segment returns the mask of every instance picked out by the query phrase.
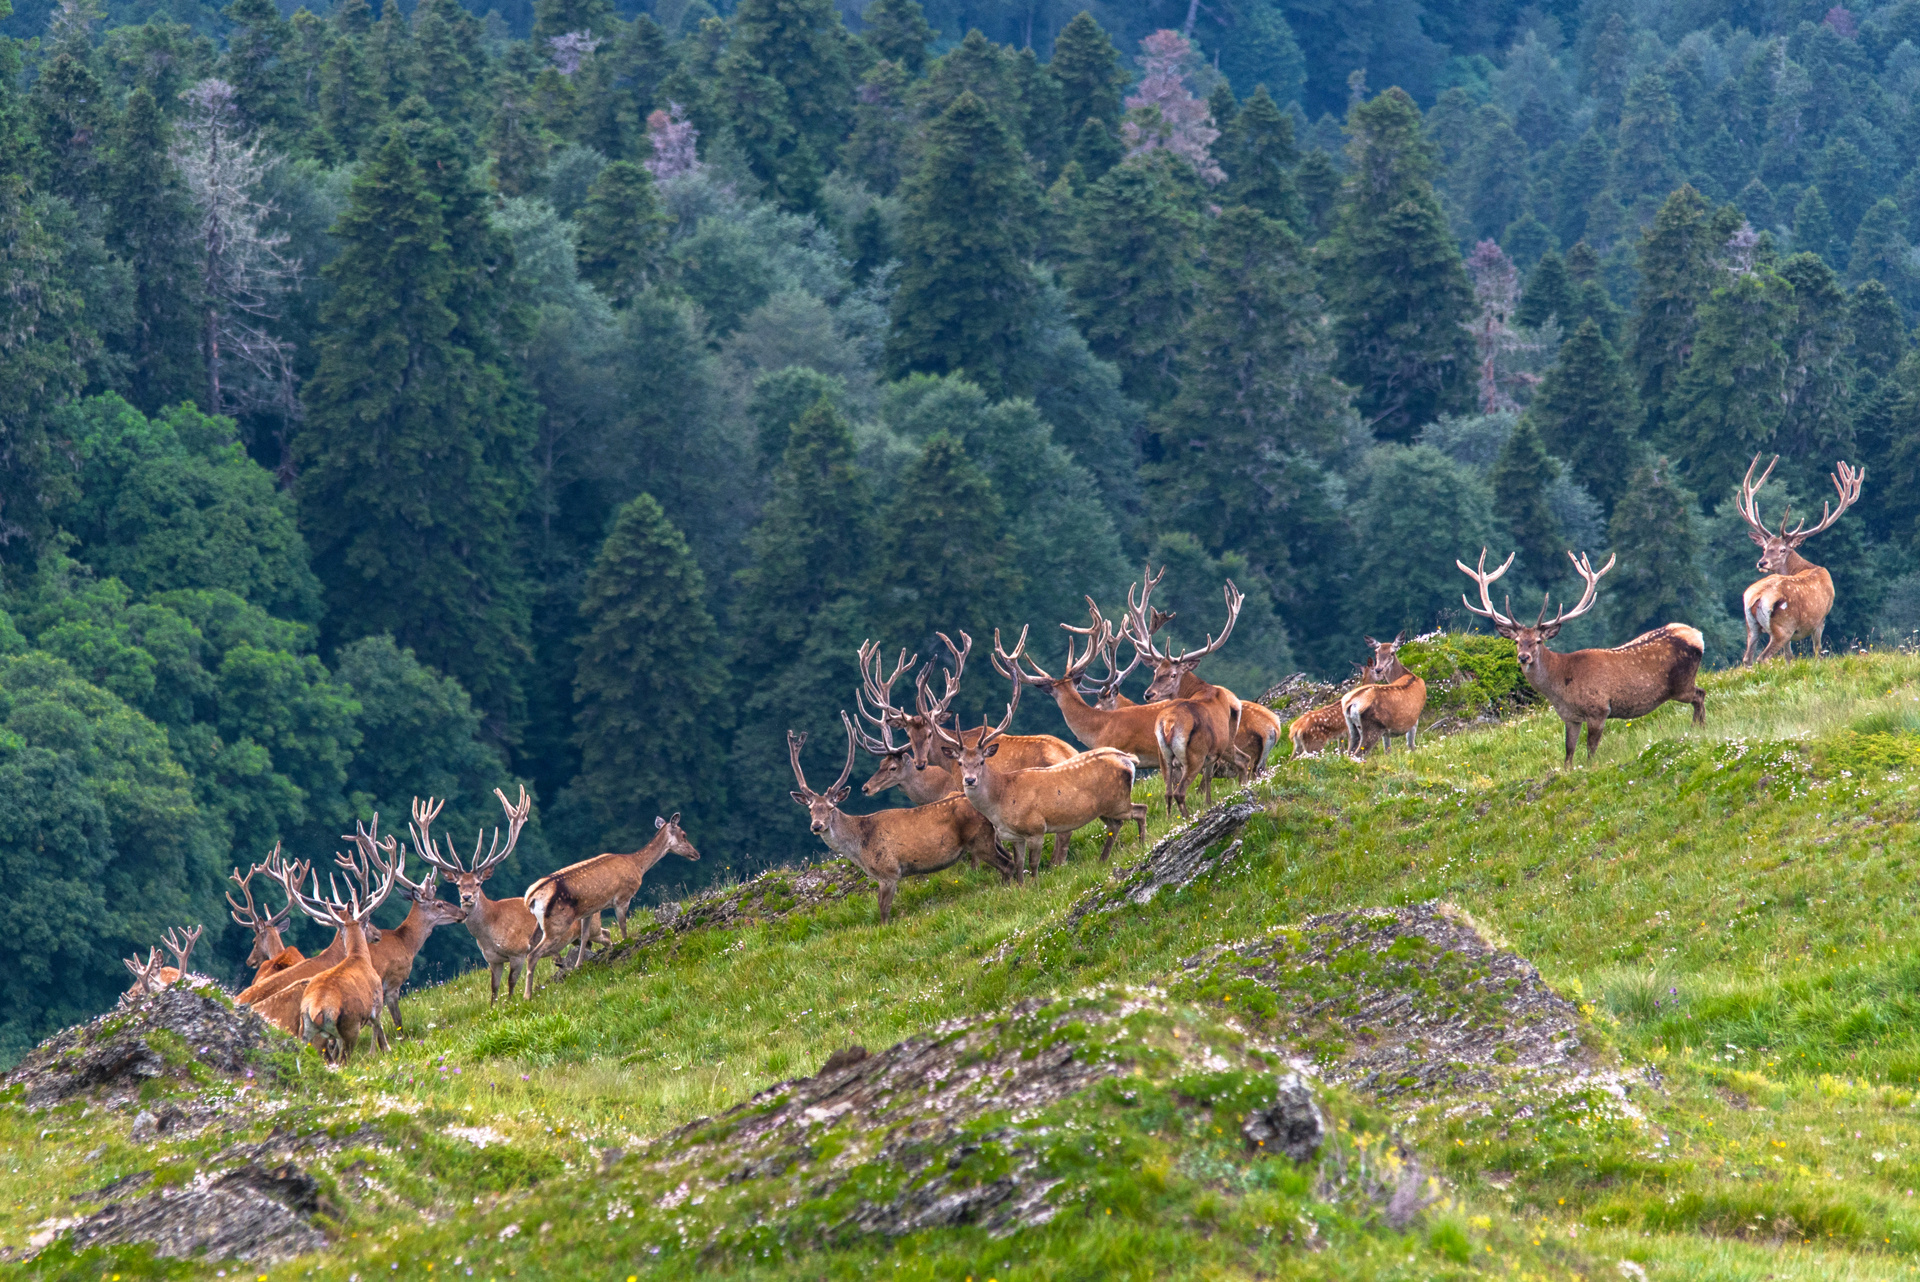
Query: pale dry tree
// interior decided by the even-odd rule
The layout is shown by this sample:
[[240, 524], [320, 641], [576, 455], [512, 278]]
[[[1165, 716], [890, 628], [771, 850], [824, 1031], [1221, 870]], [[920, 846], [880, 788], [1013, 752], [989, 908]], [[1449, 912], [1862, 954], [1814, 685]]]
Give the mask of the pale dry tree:
[[1518, 270], [1497, 243], [1483, 239], [1466, 261], [1479, 311], [1473, 320], [1465, 323], [1477, 346], [1480, 412], [1488, 414], [1518, 409], [1510, 388], [1531, 388], [1540, 378], [1525, 367], [1526, 361], [1513, 359], [1543, 349], [1539, 337], [1514, 327], [1511, 319], [1521, 300]]
[[182, 93], [188, 108], [171, 153], [196, 209], [202, 319], [202, 352], [207, 374], [208, 411], [215, 414], [270, 408], [290, 418], [297, 414], [291, 359], [292, 347], [272, 332], [283, 298], [299, 282], [300, 261], [284, 252], [289, 236], [266, 230], [274, 207], [261, 197], [262, 183], [282, 159], [266, 152], [245, 127], [229, 83], [209, 77]]
[[1124, 100], [1129, 114], [1121, 129], [1130, 156], [1162, 147], [1188, 161], [1203, 180], [1213, 186], [1225, 180], [1225, 173], [1211, 155], [1209, 148], [1219, 136], [1208, 102], [1189, 90], [1185, 77], [1187, 64], [1194, 54], [1191, 42], [1178, 31], [1160, 30], [1141, 40], [1145, 73], [1132, 94]]

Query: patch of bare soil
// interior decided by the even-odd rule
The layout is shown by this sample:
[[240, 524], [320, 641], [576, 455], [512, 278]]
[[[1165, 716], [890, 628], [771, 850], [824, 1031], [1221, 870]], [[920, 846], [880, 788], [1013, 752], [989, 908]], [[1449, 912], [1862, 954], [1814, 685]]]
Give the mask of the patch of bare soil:
[[1399, 908], [1376, 908], [1319, 915], [1246, 942], [1211, 949], [1182, 963], [1188, 974], [1176, 990], [1220, 1002], [1267, 1033], [1313, 1056], [1322, 1077], [1385, 1096], [1489, 1089], [1518, 1075], [1537, 1078], [1568, 1076], [1593, 1067], [1597, 1055], [1584, 1043], [1579, 1009], [1548, 988], [1531, 962], [1490, 940], [1466, 914], [1447, 904], [1430, 902]]

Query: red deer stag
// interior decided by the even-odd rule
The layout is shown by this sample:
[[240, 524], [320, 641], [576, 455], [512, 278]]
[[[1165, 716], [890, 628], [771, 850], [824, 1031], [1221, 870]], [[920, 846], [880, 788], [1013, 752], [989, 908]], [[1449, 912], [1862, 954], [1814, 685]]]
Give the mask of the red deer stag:
[[[1114, 748], [1135, 758], [1137, 770], [1160, 765], [1160, 749], [1154, 732], [1161, 710], [1144, 704], [1102, 710], [1088, 703], [1076, 687], [1093, 659], [1108, 642], [1112, 632], [1090, 597], [1088, 603], [1093, 622], [1086, 629], [1064, 624], [1060, 625], [1068, 635], [1066, 664], [1060, 677], [1052, 677], [1024, 652], [1028, 632], [1024, 626], [1013, 657], [1004, 652], [997, 631], [992, 661], [1000, 675], [1036, 688], [1055, 699], [1072, 734], [1087, 748]], [[1075, 635], [1088, 637], [1084, 651], [1075, 658]]]
[[135, 979], [123, 996], [123, 1000], [156, 992], [172, 985], [189, 973], [188, 966], [192, 950], [203, 933], [204, 927], [197, 925], [183, 932], [170, 928], [162, 940], [163, 945], [174, 957], [175, 963], [172, 967], [160, 964], [158, 950], [150, 948], [147, 960], [143, 964], [135, 957], [122, 960]]
[[908, 717], [891, 704], [891, 685], [919, 661], [902, 650], [892, 675], [883, 678], [879, 644], [868, 640], [858, 648], [862, 683], [856, 694], [856, 710], [860, 719], [872, 723], [879, 732], [878, 738], [855, 726], [859, 747], [879, 758], [880, 764], [862, 786], [863, 795], [872, 797], [898, 786], [915, 806], [927, 804], [960, 791], [957, 779], [942, 767], [930, 770], [916, 765], [913, 743], [897, 744], [892, 734], [896, 726], [906, 728], [923, 717]]
[[1396, 654], [1404, 636], [1403, 632], [1386, 644], [1366, 637], [1375, 654], [1364, 670], [1366, 683], [1344, 695], [1339, 704], [1347, 728], [1349, 753], [1363, 757], [1375, 743], [1381, 743], [1383, 752], [1389, 751], [1392, 735], [1404, 735], [1408, 752], [1413, 750], [1427, 695], [1425, 681], [1405, 668]]
[[1566, 725], [1566, 766], [1572, 763], [1579, 727], [1586, 725], [1588, 760], [1593, 760], [1607, 720], [1638, 718], [1671, 700], [1693, 706], [1693, 724], [1704, 724], [1705, 696], [1694, 681], [1705, 650], [1701, 632], [1685, 624], [1669, 623], [1610, 650], [1587, 649], [1561, 655], [1545, 645], [1566, 623], [1588, 612], [1596, 601], [1598, 580], [1614, 567], [1615, 557], [1595, 573], [1586, 557], [1567, 553], [1587, 586], [1579, 603], [1570, 613], [1563, 608], [1552, 621], [1545, 620], [1546, 600], [1534, 626], [1524, 626], [1493, 608], [1488, 587], [1512, 566], [1514, 554], [1493, 573], [1484, 572], [1485, 549], [1476, 570], [1457, 560], [1455, 565], [1478, 584], [1483, 606], [1475, 607], [1462, 595], [1468, 611], [1491, 621], [1500, 635], [1515, 640], [1518, 662], [1528, 683], [1549, 701]]
[[[1021, 860], [1023, 849], [1033, 851], [1047, 833], [1068, 835], [1097, 819], [1104, 824], [1107, 836], [1099, 857], [1105, 862], [1116, 839], [1128, 820], [1137, 823], [1142, 844], [1147, 807], [1131, 800], [1136, 768], [1132, 755], [1115, 749], [1095, 748], [1056, 765], [1007, 771], [994, 761], [999, 739], [1013, 720], [1023, 683], [1016, 677], [1005, 716], [997, 727], [980, 726], [981, 734], [969, 742], [938, 727], [942, 752], [958, 765], [966, 798], [992, 825], [1000, 840]], [[1008, 667], [1016, 666], [1026, 636], [1007, 659]], [[1003, 653], [996, 633], [996, 653]]]
[[[1748, 640], [1742, 662], [1763, 661], [1781, 654], [1790, 656], [1793, 641], [1810, 636], [1814, 657], [1820, 656], [1825, 622], [1834, 602], [1834, 585], [1829, 571], [1803, 558], [1797, 550], [1804, 541], [1830, 528], [1860, 495], [1864, 472], [1840, 461], [1831, 479], [1838, 496], [1838, 508], [1824, 503], [1822, 519], [1813, 529], [1806, 529], [1804, 520], [1789, 532], [1790, 509], [1784, 510], [1778, 532], [1771, 531], [1760, 518], [1756, 498], [1778, 461], [1777, 454], [1757, 483], [1751, 477], [1759, 459], [1756, 455], [1741, 486], [1739, 509], [1749, 528], [1749, 537], [1763, 549], [1756, 567], [1766, 574], [1743, 592], [1743, 612]], [[1769, 639], [1756, 661], [1754, 651], [1762, 634]]]
[[650, 868], [669, 852], [692, 862], [701, 857], [679, 825], [680, 814], [676, 811], [670, 819], [656, 816], [656, 835], [635, 853], [606, 853], [568, 866], [535, 881], [526, 891], [522, 900], [537, 922], [531, 945], [537, 952], [550, 940], [563, 944], [574, 933], [580, 938], [574, 967], [584, 963], [592, 925], [597, 925], [602, 910], [613, 907], [623, 942], [628, 938], [626, 920], [629, 904]]
[[[1178, 655], [1158, 651], [1152, 642], [1153, 620], [1149, 615], [1149, 597], [1166, 570], [1153, 576], [1149, 567], [1137, 605], [1131, 585], [1122, 632], [1153, 666], [1155, 675], [1145, 692], [1147, 704], [1166, 704], [1155, 728], [1170, 809], [1175, 804], [1186, 815], [1186, 795], [1193, 778], [1202, 779], [1211, 805], [1216, 765], [1225, 765], [1244, 783], [1253, 763], [1236, 746], [1243, 704], [1229, 689], [1201, 681], [1193, 671], [1201, 659], [1219, 650], [1231, 632], [1245, 598], [1229, 580], [1224, 589], [1229, 614], [1219, 638], [1209, 636], [1206, 647]], [[1188, 677], [1198, 682], [1191, 697], [1176, 694]], [[1161, 621], [1174, 617], [1162, 614]]]
[[[409, 880], [397, 867], [394, 876], [396, 893], [412, 903], [407, 916], [399, 925], [381, 932], [379, 940], [370, 942], [370, 956], [384, 988], [384, 1004], [397, 1031], [403, 1027], [399, 999], [410, 977], [417, 954], [437, 927], [463, 921], [467, 911], [458, 904], [437, 899], [438, 870], [430, 867], [425, 877], [418, 883]], [[364, 833], [356, 833], [352, 839], [357, 847], [354, 855], [337, 857], [336, 862], [357, 880], [363, 896], [370, 896], [375, 879], [374, 857]]]
[[404, 858], [391, 835], [383, 843], [378, 838], [376, 814], [371, 831], [359, 828], [354, 839], [367, 859], [369, 884], [366, 898], [350, 883], [344, 898], [330, 874], [327, 894], [322, 896], [317, 873], [311, 874], [312, 893], [303, 892], [300, 882], [283, 870], [282, 881], [292, 903], [314, 920], [337, 928], [345, 944], [345, 956], [338, 964], [308, 979], [300, 1001], [299, 1036], [308, 1043], [319, 1042], [328, 1062], [342, 1065], [350, 1060], [364, 1027], [371, 1025], [377, 1045], [384, 1051], [388, 1044], [379, 1016], [385, 1001], [384, 984], [373, 962], [365, 931], [365, 924], [394, 888]]
[[[1263, 704], [1242, 700], [1240, 730], [1234, 741], [1236, 753], [1259, 769], [1265, 764], [1285, 727], [1276, 714]], [[1095, 707], [1104, 710], [1141, 705], [1119, 692], [1119, 686], [1142, 660], [1142, 652], [1135, 648], [1133, 660], [1123, 668], [1116, 668], [1115, 655], [1121, 637], [1109, 630], [1100, 655], [1108, 670], [1106, 675], [1096, 680], [1082, 682], [1078, 688], [1083, 697], [1090, 697]], [[1208, 684], [1194, 673], [1189, 672], [1182, 676], [1173, 698], [1197, 697], [1206, 691]], [[1150, 626], [1156, 630], [1175, 616], [1155, 609], [1151, 613]], [[1216, 776], [1232, 773], [1229, 762], [1216, 761], [1212, 769]], [[1344, 732], [1344, 721], [1336, 727], [1336, 733]]]
[[[506, 973], [510, 1000], [524, 972], [523, 1001], [531, 998], [537, 960], [551, 953], [532, 944], [539, 925], [522, 898], [488, 900], [483, 885], [512, 853], [530, 813], [531, 800], [522, 785], [517, 804], [510, 804], [501, 790], [494, 790], [507, 818], [508, 831], [505, 847], [501, 846], [498, 827], [484, 857], [481, 851], [484, 829], [477, 835], [473, 856], [464, 867], [450, 838], [443, 855], [429, 829], [444, 803], [414, 799], [410, 832], [415, 853], [447, 876], [457, 889], [461, 905], [466, 911], [465, 923], [489, 966], [491, 986], [490, 1005], [498, 1000], [502, 970]], [[565, 947], [564, 940], [549, 943], [555, 954]]]
[[835, 853], [852, 861], [877, 883], [880, 922], [886, 923], [901, 878], [940, 872], [972, 853], [998, 870], [1007, 871], [1010, 866], [997, 847], [992, 826], [963, 796], [955, 795], [909, 809], [890, 809], [863, 816], [848, 815], [837, 808], [850, 792], [847, 782], [854, 764], [856, 743], [853, 722], [842, 713], [848, 736], [847, 761], [838, 779], [826, 792], [814, 792], [806, 782], [800, 758], [807, 734], [788, 731], [790, 763], [799, 789], [789, 794], [809, 811], [811, 830]]
[[281, 847], [277, 844], [265, 863], [252, 865], [244, 877], [234, 868], [229, 877], [236, 885], [244, 901], [235, 899], [232, 892], [226, 892], [234, 922], [253, 932], [253, 943], [245, 964], [255, 970], [255, 984], [306, 959], [299, 950], [284, 943], [280, 932], [289, 924], [292, 908], [291, 901], [277, 912], [262, 914], [256, 907], [249, 885], [255, 876], [278, 864]]

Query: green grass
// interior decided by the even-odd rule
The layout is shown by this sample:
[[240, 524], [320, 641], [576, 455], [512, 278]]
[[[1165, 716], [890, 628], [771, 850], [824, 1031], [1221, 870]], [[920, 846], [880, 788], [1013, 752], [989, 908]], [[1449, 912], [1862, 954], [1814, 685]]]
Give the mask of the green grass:
[[[1022, 889], [966, 871], [903, 883], [892, 924], [878, 926], [869, 896], [740, 931], [698, 930], [489, 1010], [484, 971], [406, 998], [409, 1033], [336, 1075], [307, 1065], [272, 1124], [349, 1129], [374, 1118], [382, 1136], [319, 1163], [352, 1208], [337, 1253], [268, 1271], [273, 1277], [467, 1276], [666, 1276], [949, 1278], [1619, 1276], [1623, 1259], [1658, 1277], [1747, 1279], [1908, 1277], [1920, 1234], [1920, 931], [1914, 911], [1915, 810], [1920, 804], [1920, 658], [1882, 653], [1707, 675], [1707, 726], [1691, 728], [1684, 706], [1610, 726], [1596, 764], [1560, 771], [1561, 724], [1546, 710], [1358, 764], [1337, 755], [1278, 765], [1235, 864], [1151, 903], [1065, 925], [1066, 908], [1108, 874], [1081, 840], [1070, 863]], [[1616, 1073], [1537, 1106], [1508, 1091], [1439, 1106], [1332, 1093], [1344, 1143], [1382, 1163], [1403, 1143], [1446, 1179], [1445, 1199], [1405, 1234], [1386, 1228], [1370, 1204], [1208, 1145], [1195, 1104], [1171, 1084], [1154, 1086], [1191, 1129], [1176, 1135], [1108, 1102], [1082, 1101], [1073, 1120], [1107, 1145], [1077, 1177], [1089, 1192], [1048, 1226], [996, 1240], [972, 1228], [928, 1231], [901, 1242], [823, 1237], [781, 1244], [648, 1249], [691, 1211], [659, 1211], [652, 1177], [630, 1160], [602, 1176], [599, 1156], [724, 1109], [856, 1042], [876, 1050], [944, 1021], [1109, 987], [1166, 989], [1196, 951], [1335, 909], [1431, 899], [1462, 905], [1582, 1007]], [[32, 1114], [0, 1107], [0, 1243], [16, 1247], [47, 1217], [75, 1214], [67, 1195], [135, 1170], [194, 1164], [227, 1140], [132, 1146], [125, 1117]], [[59, 1263], [49, 1252], [40, 1273], [141, 1277], [132, 1254]], [[488, 1128], [505, 1142], [477, 1146], [447, 1128]], [[1301, 1215], [1323, 1224], [1317, 1251], [1300, 1243]], [[1202, 995], [1197, 1018], [1225, 1019], [1227, 1005]]]

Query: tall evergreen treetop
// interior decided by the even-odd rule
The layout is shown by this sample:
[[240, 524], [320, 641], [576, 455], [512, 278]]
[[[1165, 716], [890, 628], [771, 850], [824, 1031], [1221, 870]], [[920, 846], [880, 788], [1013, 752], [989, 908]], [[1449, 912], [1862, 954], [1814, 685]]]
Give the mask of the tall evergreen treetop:
[[1667, 414], [1667, 401], [1678, 385], [1696, 329], [1696, 312], [1716, 283], [1714, 257], [1719, 245], [1714, 241], [1706, 201], [1688, 184], [1669, 195], [1641, 242], [1638, 260], [1641, 283], [1636, 299], [1629, 356], [1648, 430], [1656, 430]]
[[829, 169], [852, 110], [855, 78], [848, 56], [849, 37], [831, 0], [742, 0], [733, 13], [730, 52], [751, 56], [766, 75], [782, 87], [787, 116], [798, 134]]
[[1226, 201], [1243, 204], [1284, 223], [1300, 234], [1307, 232], [1307, 212], [1292, 176], [1300, 156], [1294, 140], [1293, 118], [1276, 105], [1263, 84], [1240, 106], [1216, 151], [1229, 179], [1221, 194]]
[[581, 275], [616, 301], [625, 301], [645, 287], [651, 262], [665, 242], [668, 222], [646, 168], [627, 161], [616, 161], [606, 166], [593, 182], [579, 216], [579, 256]]
[[1061, 88], [1063, 118], [1074, 132], [1089, 119], [1098, 120], [1116, 132], [1120, 121], [1123, 89], [1128, 79], [1111, 39], [1089, 12], [1083, 10], [1066, 25], [1056, 39], [1048, 69]]
[[921, 75], [927, 63], [927, 47], [938, 34], [928, 24], [918, 0], [871, 0], [861, 15], [865, 28], [862, 36], [881, 58], [900, 64], [912, 78]]
[[1609, 509], [1620, 494], [1624, 469], [1634, 458], [1637, 436], [1637, 414], [1630, 377], [1596, 321], [1582, 320], [1562, 343], [1558, 362], [1547, 372], [1529, 408], [1528, 417], [1537, 425], [1546, 450], [1569, 463], [1574, 478]]
[[1561, 530], [1548, 501], [1548, 491], [1558, 472], [1549, 458], [1533, 423], [1523, 417], [1510, 433], [1490, 473], [1496, 512], [1519, 552], [1519, 572], [1537, 584], [1549, 584], [1559, 577], [1563, 567]]
[[1699, 625], [1714, 605], [1696, 558], [1701, 538], [1695, 497], [1673, 479], [1665, 459], [1638, 468], [1627, 480], [1609, 524], [1609, 541], [1620, 562], [1606, 583], [1606, 608], [1616, 634], [1622, 641], [1673, 621]]

